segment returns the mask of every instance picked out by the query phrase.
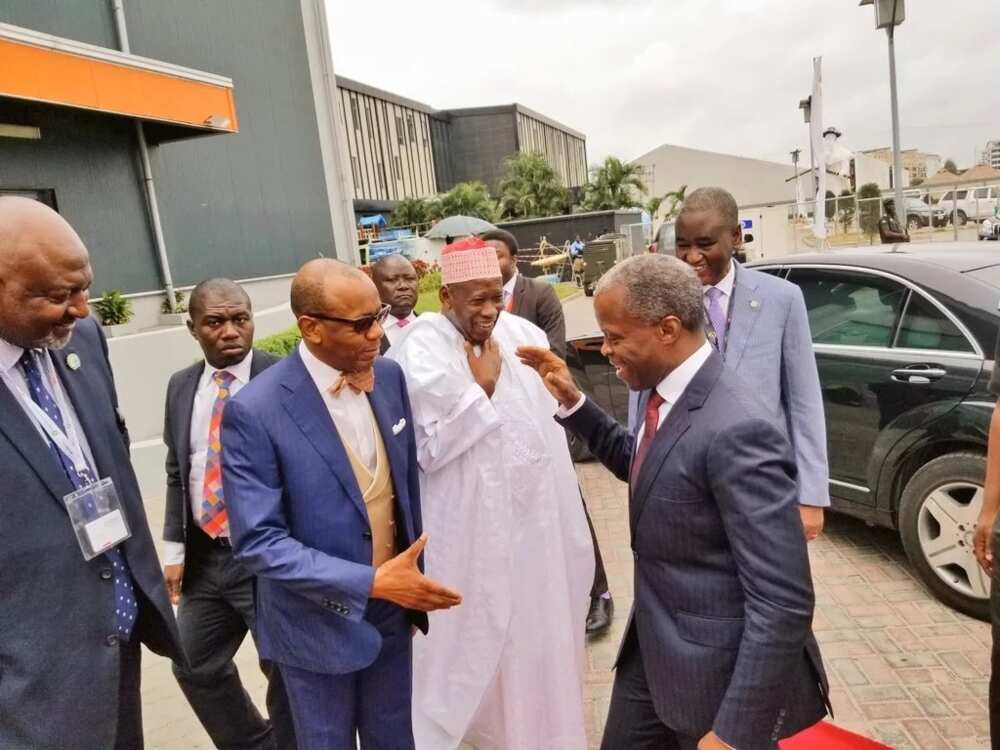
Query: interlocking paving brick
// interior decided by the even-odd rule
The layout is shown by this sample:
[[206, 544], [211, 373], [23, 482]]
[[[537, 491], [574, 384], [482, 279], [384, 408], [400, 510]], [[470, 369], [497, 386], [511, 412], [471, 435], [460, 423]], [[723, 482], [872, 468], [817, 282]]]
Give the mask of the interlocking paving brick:
[[[989, 747], [986, 702], [988, 689], [990, 626], [958, 614], [938, 603], [914, 577], [895, 533], [829, 514], [825, 533], [809, 547], [817, 599], [814, 628], [831, 680], [831, 696], [838, 726], [878, 739], [896, 750], [985, 750]], [[597, 530], [616, 606], [614, 625], [609, 634], [588, 644], [585, 684], [585, 716], [591, 748], [597, 749], [608, 709], [613, 681], [611, 668], [632, 600], [632, 555], [629, 544], [626, 488], [596, 463], [579, 464], [578, 473]], [[143, 698], [147, 745], [150, 750], [208, 750], [212, 746], [183, 697], [165, 660], [146, 651], [143, 656]], [[235, 660], [248, 690], [263, 711], [266, 682], [259, 670], [252, 641], [248, 638]], [[158, 539], [163, 511], [162, 498], [146, 501], [154, 536]]]

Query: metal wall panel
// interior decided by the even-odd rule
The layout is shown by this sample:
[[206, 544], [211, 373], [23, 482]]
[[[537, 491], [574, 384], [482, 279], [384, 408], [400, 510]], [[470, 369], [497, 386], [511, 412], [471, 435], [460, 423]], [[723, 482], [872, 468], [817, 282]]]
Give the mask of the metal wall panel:
[[183, 286], [213, 275], [247, 278], [294, 272], [301, 263], [321, 253], [333, 257], [335, 251], [299, 0], [125, 0], [126, 16], [133, 53], [223, 74], [233, 79], [241, 132], [162, 145], [152, 151], [167, 245], [175, 282]]
[[110, 0], [1, 0], [0, 5], [0, 22], [8, 23], [46, 33], [91, 44], [117, 49], [117, 39]]
[[34, 125], [41, 129], [41, 140], [0, 138], [0, 189], [53, 189], [58, 210], [76, 230], [88, 248], [95, 277], [94, 292], [115, 288], [132, 292], [161, 288], [137, 160], [135, 132], [130, 119], [8, 100], [0, 100], [0, 121]]

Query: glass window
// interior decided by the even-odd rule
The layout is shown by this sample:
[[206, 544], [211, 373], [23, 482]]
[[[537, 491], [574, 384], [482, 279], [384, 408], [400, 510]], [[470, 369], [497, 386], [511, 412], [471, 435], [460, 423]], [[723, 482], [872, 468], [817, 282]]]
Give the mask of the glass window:
[[989, 187], [982, 187], [975, 190], [974, 199], [987, 199], [989, 196]]
[[928, 349], [957, 352], [974, 352], [972, 345], [953, 322], [938, 308], [920, 294], [913, 293], [907, 305], [898, 336], [896, 346], [901, 348]]
[[892, 344], [893, 336], [907, 289], [899, 283], [877, 276], [853, 272], [793, 269], [788, 278], [800, 287], [805, 301], [813, 343], [879, 347], [888, 347]]
[[353, 126], [355, 130], [361, 130], [360, 119], [360, 115], [359, 110], [358, 103], [356, 99], [350, 99], [351, 109], [351, 113]]

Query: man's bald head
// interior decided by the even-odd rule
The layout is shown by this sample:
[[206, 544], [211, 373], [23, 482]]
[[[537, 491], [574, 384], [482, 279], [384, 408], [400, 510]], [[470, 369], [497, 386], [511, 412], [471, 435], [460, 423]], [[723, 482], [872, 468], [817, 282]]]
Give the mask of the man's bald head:
[[31, 199], [11, 196], [0, 198], [0, 338], [24, 348], [59, 348], [69, 341], [75, 321], [89, 314], [87, 295], [92, 279], [88, 253], [79, 236], [65, 220], [49, 207]]
[[299, 270], [293, 280], [290, 295], [290, 302], [293, 314], [297, 317], [314, 312], [321, 313], [326, 312], [331, 303], [336, 305], [335, 299], [338, 292], [357, 284], [364, 286], [373, 286], [371, 279], [362, 271], [338, 260], [326, 258], [319, 258], [307, 262]]

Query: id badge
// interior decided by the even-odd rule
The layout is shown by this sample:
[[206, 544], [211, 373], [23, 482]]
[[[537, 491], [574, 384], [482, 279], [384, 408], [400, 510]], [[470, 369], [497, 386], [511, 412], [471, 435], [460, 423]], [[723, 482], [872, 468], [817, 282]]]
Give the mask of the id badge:
[[64, 501], [85, 560], [90, 560], [102, 554], [130, 537], [130, 531], [112, 479], [104, 478], [64, 496]]

